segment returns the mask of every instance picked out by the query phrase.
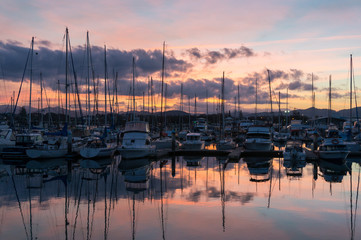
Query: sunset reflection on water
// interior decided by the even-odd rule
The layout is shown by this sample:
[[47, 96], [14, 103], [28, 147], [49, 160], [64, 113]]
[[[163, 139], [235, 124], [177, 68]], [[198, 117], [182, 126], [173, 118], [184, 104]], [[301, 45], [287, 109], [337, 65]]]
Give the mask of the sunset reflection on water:
[[99, 160], [100, 168], [89, 168], [91, 160], [83, 160], [69, 165], [66, 160], [48, 160], [40, 165], [33, 162], [18, 164], [0, 164], [1, 176], [0, 180], [1, 216], [0, 239], [116, 239], [120, 237], [126, 239], [250, 239], [346, 239], [357, 238], [360, 233], [356, 230], [358, 226], [357, 198], [360, 169], [359, 160], [349, 160], [344, 166], [320, 161], [316, 163], [290, 163], [278, 158], [247, 158], [231, 163], [227, 158], [205, 157], [176, 157], [153, 161], [148, 159], [124, 160], [117, 158]]

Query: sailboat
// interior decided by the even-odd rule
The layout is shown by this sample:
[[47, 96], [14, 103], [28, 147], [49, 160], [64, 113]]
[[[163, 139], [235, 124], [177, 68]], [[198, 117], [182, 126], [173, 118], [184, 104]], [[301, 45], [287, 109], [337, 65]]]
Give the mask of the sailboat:
[[104, 49], [105, 77], [104, 75], [105, 85], [105, 127], [103, 136], [100, 138], [91, 139], [87, 144], [85, 147], [80, 150], [80, 155], [84, 158], [96, 158], [109, 157], [113, 156], [116, 150], [117, 146], [117, 144], [111, 141], [109, 141], [108, 129], [106, 128], [107, 120], [106, 115], [107, 117], [107, 73], [106, 52], [106, 46]]
[[[26, 62], [25, 69], [26, 71], [29, 58], [30, 60], [30, 83], [29, 102], [28, 125], [28, 131], [25, 133], [16, 134], [15, 139], [15, 144], [9, 144], [9, 146], [3, 147], [1, 154], [2, 159], [6, 159], [23, 160], [29, 158], [26, 154], [26, 150], [31, 147], [35, 144], [41, 144], [43, 140], [42, 135], [38, 133], [31, 132], [32, 127], [31, 114], [31, 105], [32, 79], [33, 71], [32, 67], [33, 63], [34, 43], [34, 37], [32, 37], [31, 45], [29, 51]], [[21, 91], [21, 88], [24, 80], [25, 74], [25, 70], [23, 75], [19, 90], [18, 95], [14, 109], [12, 114], [14, 115], [16, 111], [16, 107], [18, 102]]]
[[221, 130], [220, 139], [216, 146], [217, 150], [230, 150], [235, 148], [236, 147], [236, 143], [233, 141], [231, 137], [225, 137], [225, 122], [224, 103], [224, 71], [223, 73], [222, 81], [221, 94], [221, 103], [222, 115], [222, 119]]
[[[159, 138], [158, 138], [153, 141], [152, 140], [152, 145], [155, 145], [157, 150], [162, 149], [172, 149], [173, 141], [172, 137], [171, 137], [167, 135], [165, 136], [164, 132], [163, 132], [166, 127], [167, 126], [163, 126], [163, 120], [165, 123], [166, 116], [165, 118], [165, 113], [166, 111], [163, 112], [163, 99], [167, 97], [166, 95], [167, 91], [167, 86], [166, 84], [165, 93], [163, 97], [163, 90], [165, 71], [165, 41], [163, 44], [162, 67], [161, 78], [161, 92], [162, 90], [161, 97], [161, 126]], [[176, 147], [180, 146], [178, 141], [173, 142], [177, 145]], [[165, 103], [164, 110], [166, 107], [166, 100]], [[164, 115], [164, 120], [163, 117], [163, 113]]]
[[133, 90], [133, 98], [132, 121], [127, 122], [125, 126], [124, 134], [121, 147], [119, 150], [122, 158], [126, 159], [130, 159], [150, 157], [155, 156], [156, 152], [156, 148], [153, 144], [152, 146], [151, 143], [150, 131], [148, 122], [136, 120], [135, 115], [135, 60], [133, 56], [133, 79], [132, 83], [133, 87], [132, 92]]

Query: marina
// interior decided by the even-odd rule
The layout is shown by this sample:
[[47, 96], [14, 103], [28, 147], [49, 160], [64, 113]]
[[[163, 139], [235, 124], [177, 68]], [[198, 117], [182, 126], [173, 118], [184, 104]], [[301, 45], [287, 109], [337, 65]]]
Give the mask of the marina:
[[361, 176], [361, 113], [359, 88], [361, 52], [360, 16], [361, 6], [360, 2], [296, 1], [164, 1], [73, 1], [69, 2], [4, 0], [0, 12], [2, 27], [0, 42], [0, 239], [50, 240], [65, 239], [200, 240], [239, 239], [316, 240], [361, 239], [359, 196]]

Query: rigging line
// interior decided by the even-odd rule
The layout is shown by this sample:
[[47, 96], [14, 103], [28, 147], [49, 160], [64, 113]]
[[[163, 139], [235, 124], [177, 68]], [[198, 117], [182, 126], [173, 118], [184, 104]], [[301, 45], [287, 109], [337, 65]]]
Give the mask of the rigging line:
[[[82, 125], [84, 125], [84, 121], [83, 116], [81, 105], [79, 94], [77, 79], [77, 77], [75, 69], [74, 61], [71, 48], [70, 39], [70, 38], [68, 39], [69, 43], [69, 49], [71, 61], [72, 68], [74, 77], [76, 92], [76, 94], [78, 98], [78, 102], [79, 108], [81, 119]], [[73, 100], [76, 101], [76, 99]]]
[[28, 62], [30, 57], [31, 49], [32, 48], [30, 48], [28, 53], [24, 69], [21, 82], [18, 93], [17, 98], [13, 111], [12, 115], [14, 116], [16, 111], [17, 106], [21, 91], [22, 87], [26, 72]]

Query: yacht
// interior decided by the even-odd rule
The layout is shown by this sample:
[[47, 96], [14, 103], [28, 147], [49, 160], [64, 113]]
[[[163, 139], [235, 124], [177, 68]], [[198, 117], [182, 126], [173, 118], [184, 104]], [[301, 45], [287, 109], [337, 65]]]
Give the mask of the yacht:
[[319, 149], [315, 151], [321, 159], [338, 162], [345, 162], [345, 160], [350, 152], [350, 151], [347, 150], [347, 146], [343, 143], [342, 139], [336, 138], [325, 138], [323, 143], [317, 148]]
[[156, 146], [151, 145], [151, 140], [149, 128], [149, 123], [142, 121], [131, 121], [126, 124], [123, 138], [122, 145], [120, 149], [120, 153], [123, 158], [127, 159], [142, 158], [151, 157], [155, 156], [156, 152]]
[[273, 145], [271, 137], [270, 129], [268, 127], [260, 126], [251, 126], [253, 127], [249, 127], [244, 144], [244, 146], [246, 150], [260, 151], [270, 151], [273, 149]]
[[203, 150], [205, 146], [205, 142], [201, 140], [201, 134], [199, 133], [188, 133], [186, 136], [186, 140], [182, 143], [183, 149], [188, 150]]

